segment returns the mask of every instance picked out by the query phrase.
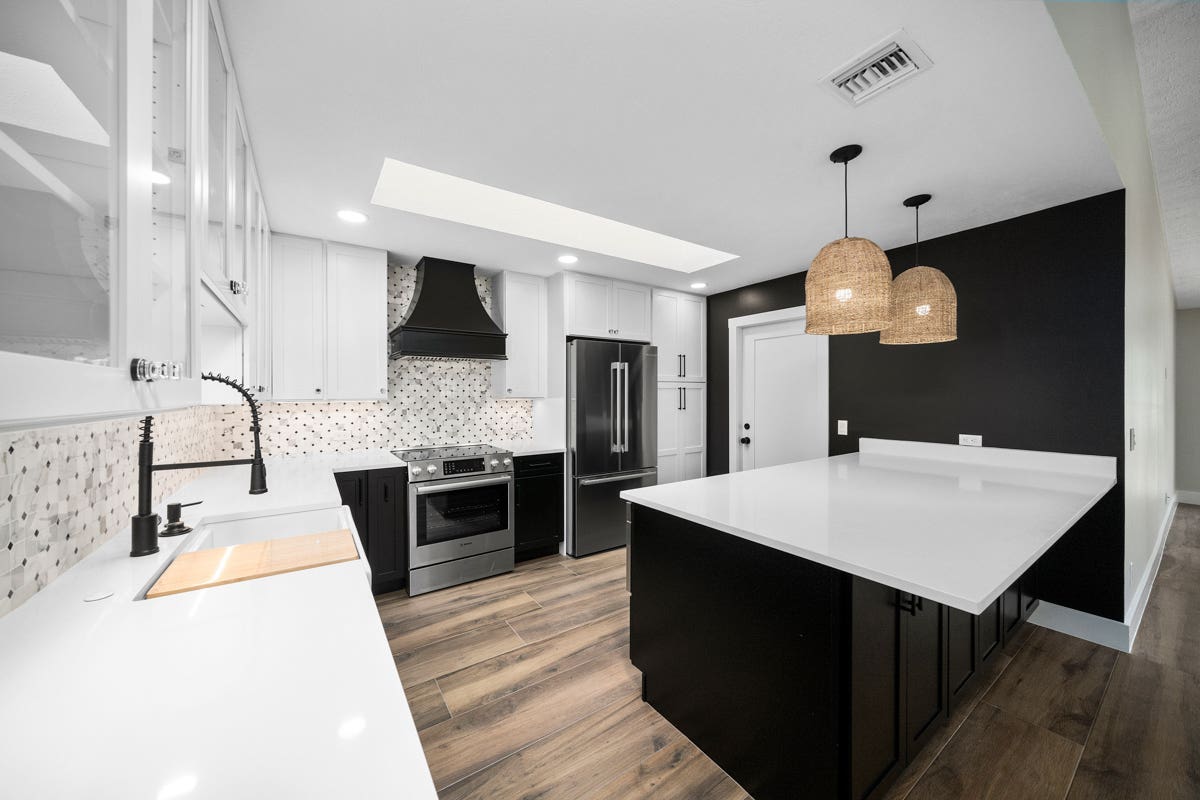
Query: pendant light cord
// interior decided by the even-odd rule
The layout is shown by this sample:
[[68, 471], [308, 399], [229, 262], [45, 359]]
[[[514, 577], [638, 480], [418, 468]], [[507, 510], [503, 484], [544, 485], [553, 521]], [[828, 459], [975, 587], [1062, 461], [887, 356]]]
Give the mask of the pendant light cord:
[[919, 210], [920, 206], [919, 205], [915, 207], [915, 262], [914, 266], [920, 266], [919, 253]]
[[844, 170], [844, 238], [848, 238], [848, 166], [849, 160], [843, 162]]

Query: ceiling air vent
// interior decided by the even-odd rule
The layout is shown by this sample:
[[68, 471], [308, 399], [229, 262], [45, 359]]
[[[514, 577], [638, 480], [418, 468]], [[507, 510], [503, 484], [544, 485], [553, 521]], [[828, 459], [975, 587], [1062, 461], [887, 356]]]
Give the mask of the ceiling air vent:
[[845, 101], [856, 106], [911, 77], [932, 68], [933, 63], [905, 31], [900, 30], [826, 77], [822, 82]]

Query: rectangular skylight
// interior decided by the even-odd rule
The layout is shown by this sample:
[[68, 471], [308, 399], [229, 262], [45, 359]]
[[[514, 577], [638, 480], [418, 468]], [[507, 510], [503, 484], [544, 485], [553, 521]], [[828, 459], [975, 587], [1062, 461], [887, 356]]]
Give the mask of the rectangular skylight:
[[560, 245], [566, 248], [583, 250], [688, 273], [728, 261], [738, 256], [574, 209], [388, 158], [384, 162], [371, 203], [377, 205]]

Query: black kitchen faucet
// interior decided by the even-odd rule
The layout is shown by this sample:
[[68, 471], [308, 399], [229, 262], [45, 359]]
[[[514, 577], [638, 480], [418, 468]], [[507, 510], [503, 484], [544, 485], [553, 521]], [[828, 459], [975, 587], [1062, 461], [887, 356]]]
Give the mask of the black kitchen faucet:
[[157, 471], [200, 468], [246, 464], [251, 465], [249, 494], [261, 494], [267, 492], [264, 463], [260, 445], [260, 416], [257, 402], [251, 393], [238, 382], [225, 376], [204, 372], [202, 379], [224, 384], [239, 392], [249, 404], [251, 413], [251, 431], [253, 435], [254, 449], [252, 458], [244, 459], [158, 464], [153, 464], [152, 416], [146, 416], [142, 421], [142, 432], [139, 448], [138, 513], [133, 515], [131, 530], [132, 545], [130, 555], [134, 557], [152, 554], [159, 551], [158, 541], [160, 517], [152, 512], [152, 475]]

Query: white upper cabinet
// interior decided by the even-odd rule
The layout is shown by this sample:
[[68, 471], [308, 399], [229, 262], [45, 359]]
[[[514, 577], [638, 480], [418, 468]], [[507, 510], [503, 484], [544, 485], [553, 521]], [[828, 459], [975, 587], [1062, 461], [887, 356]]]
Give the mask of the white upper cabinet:
[[649, 341], [651, 336], [651, 291], [650, 287], [593, 276], [565, 272], [564, 289], [565, 329], [566, 335], [645, 341]]
[[326, 343], [327, 398], [347, 400], [387, 399], [387, 256], [385, 251], [334, 243], [326, 243], [325, 291], [327, 300]]
[[659, 381], [703, 382], [706, 374], [706, 338], [705, 334], [706, 302], [705, 298], [677, 292], [655, 289], [653, 293], [653, 335], [651, 342], [658, 347]]
[[272, 397], [276, 400], [294, 400], [323, 398], [325, 390], [325, 316], [324, 245], [320, 240], [274, 235], [271, 242], [272, 352], [271, 370], [273, 377]]
[[271, 351], [272, 400], [360, 400], [387, 398], [387, 320], [386, 295], [387, 267], [385, 251], [292, 236], [274, 235], [271, 242]]
[[503, 272], [493, 280], [493, 305], [492, 316], [507, 335], [505, 345], [507, 360], [492, 362], [492, 393], [498, 397], [530, 398], [547, 396], [547, 286], [545, 278], [513, 272]]

